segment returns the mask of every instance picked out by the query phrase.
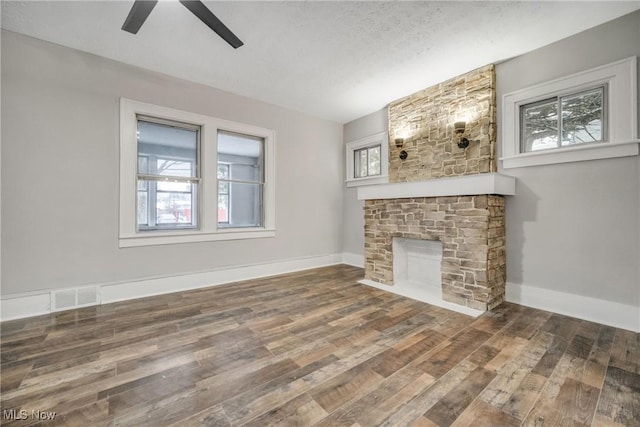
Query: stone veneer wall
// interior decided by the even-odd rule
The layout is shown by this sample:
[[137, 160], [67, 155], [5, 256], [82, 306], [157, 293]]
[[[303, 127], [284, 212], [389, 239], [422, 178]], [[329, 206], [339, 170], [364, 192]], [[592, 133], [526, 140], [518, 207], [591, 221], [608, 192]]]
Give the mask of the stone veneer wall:
[[366, 200], [365, 205], [365, 278], [388, 285], [393, 285], [393, 260], [392, 245], [394, 237], [441, 241], [443, 245], [442, 274], [443, 300], [482, 310], [489, 310], [503, 302], [505, 291], [505, 242], [504, 197], [494, 195], [478, 195], [474, 196], [461, 196], [376, 200]]
[[[491, 64], [426, 89], [389, 104], [389, 182], [423, 181], [434, 178], [492, 172], [496, 171], [495, 153], [496, 135], [496, 98], [494, 65]], [[465, 135], [471, 142], [468, 148], [460, 149], [454, 139], [454, 122], [466, 119], [467, 123]], [[404, 145], [401, 149], [396, 147], [394, 141], [396, 137], [405, 137]], [[403, 161], [398, 157], [401, 150], [407, 151], [409, 157]]]

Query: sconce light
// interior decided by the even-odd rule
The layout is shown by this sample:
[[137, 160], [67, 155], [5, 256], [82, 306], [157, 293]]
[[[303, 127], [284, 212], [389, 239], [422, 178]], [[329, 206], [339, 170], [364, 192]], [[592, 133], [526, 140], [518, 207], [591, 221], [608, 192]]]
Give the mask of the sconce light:
[[467, 138], [463, 136], [464, 132], [465, 132], [466, 122], [462, 121], [458, 122], [454, 122], [454, 130], [458, 140], [457, 144], [459, 148], [464, 149], [468, 147], [470, 142]]
[[397, 148], [401, 148], [402, 147], [404, 142], [404, 138], [395, 138], [395, 140], [394, 141]]

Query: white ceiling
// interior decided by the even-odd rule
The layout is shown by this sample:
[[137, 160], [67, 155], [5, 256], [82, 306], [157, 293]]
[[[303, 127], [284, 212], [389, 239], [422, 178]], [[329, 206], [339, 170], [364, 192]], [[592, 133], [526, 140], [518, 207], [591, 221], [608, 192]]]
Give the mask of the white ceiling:
[[640, 1], [534, 2], [476, 1], [468, 2], [448, 1], [373, 2], [327, 1], [308, 2], [288, 1], [230, 2], [204, 1], [207, 6], [246, 44], [235, 51], [177, 1], [160, 1], [136, 36], [120, 29], [134, 1], [1, 1], [2, 28], [264, 101], [342, 123], [347, 122], [377, 110], [394, 100], [475, 68], [524, 53], [639, 9]]

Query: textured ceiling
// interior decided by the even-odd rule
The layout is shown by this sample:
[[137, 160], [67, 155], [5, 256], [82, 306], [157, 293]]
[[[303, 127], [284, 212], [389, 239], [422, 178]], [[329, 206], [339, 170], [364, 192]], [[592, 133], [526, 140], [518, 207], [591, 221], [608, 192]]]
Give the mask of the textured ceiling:
[[456, 2], [355, 2], [349, 1], [321, 2], [231, 2], [205, 1], [206, 5], [246, 44], [237, 50], [231, 48], [177, 1], [160, 1], [136, 36], [120, 30], [133, 1], [1, 1], [2, 28], [131, 64], [343, 123], [375, 111], [394, 100], [485, 64], [501, 61], [548, 44], [640, 8], [640, 1], [538, 2]]

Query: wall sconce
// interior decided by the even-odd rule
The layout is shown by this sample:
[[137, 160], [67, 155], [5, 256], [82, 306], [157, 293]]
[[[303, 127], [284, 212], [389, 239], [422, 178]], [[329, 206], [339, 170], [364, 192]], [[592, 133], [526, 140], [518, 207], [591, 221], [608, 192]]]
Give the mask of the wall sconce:
[[[402, 148], [404, 144], [404, 138], [400, 137], [398, 137], [394, 139], [395, 145], [398, 148]], [[402, 160], [404, 160], [408, 157], [408, 153], [404, 150], [402, 150], [399, 154], [399, 158]]]
[[464, 132], [465, 132], [466, 122], [462, 121], [458, 122], [454, 122], [454, 130], [458, 140], [457, 144], [459, 148], [464, 149], [468, 147], [470, 142], [467, 138], [463, 136]]

